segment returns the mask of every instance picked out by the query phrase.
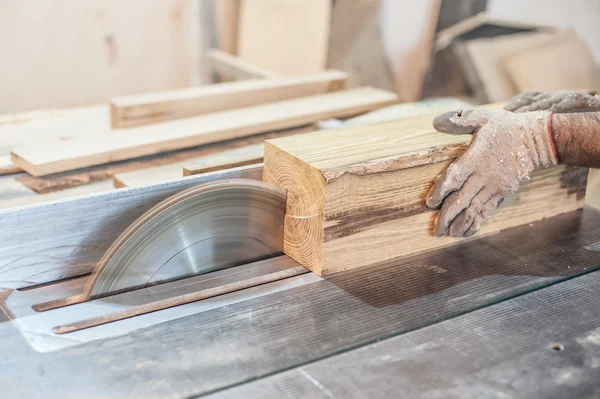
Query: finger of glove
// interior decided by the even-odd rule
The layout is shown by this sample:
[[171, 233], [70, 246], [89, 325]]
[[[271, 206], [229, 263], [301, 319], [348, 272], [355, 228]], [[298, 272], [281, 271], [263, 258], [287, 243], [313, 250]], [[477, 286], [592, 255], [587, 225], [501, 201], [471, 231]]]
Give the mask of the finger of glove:
[[469, 207], [473, 198], [480, 192], [483, 187], [483, 183], [481, 179], [477, 177], [470, 177], [460, 190], [453, 193], [446, 198], [439, 213], [435, 228], [435, 234], [438, 236], [442, 236], [447, 234], [450, 225], [461, 212]]
[[426, 197], [426, 203], [428, 207], [433, 208], [439, 207], [444, 199], [451, 193], [460, 189], [472, 173], [472, 169], [461, 163], [459, 159], [453, 163], [442, 173], [435, 178], [433, 186], [430, 189]]
[[495, 209], [501, 205], [504, 200], [503, 196], [499, 194], [493, 196], [488, 200], [479, 214], [473, 219], [473, 223], [471, 225], [464, 234], [464, 237], [471, 237], [479, 230], [481, 226], [488, 218], [487, 211]]
[[534, 103], [524, 106], [515, 111], [516, 113], [529, 112], [544, 110], [549, 110], [554, 104], [554, 102], [549, 99], [542, 99], [542, 100], [534, 102]]
[[482, 224], [488, 219], [487, 212], [483, 209], [474, 219], [472, 224], [466, 232], [464, 233], [463, 237], [467, 238], [472, 236], [478, 232]]
[[524, 106], [531, 104], [536, 96], [543, 92], [535, 91], [530, 91], [528, 92], [524, 92], [512, 97], [504, 107], [505, 110], [514, 112]]
[[458, 135], [463, 134], [473, 134], [479, 126], [487, 121], [489, 116], [489, 110], [477, 109], [479, 110], [473, 110], [450, 112], [437, 116], [433, 122], [433, 126], [437, 131], [445, 133]]
[[494, 196], [497, 191], [496, 189], [486, 186], [477, 193], [472, 199], [469, 206], [454, 219], [450, 225], [449, 231], [451, 236], [458, 237], [463, 237], [468, 229], [471, 227], [474, 221], [485, 208], [488, 201]]

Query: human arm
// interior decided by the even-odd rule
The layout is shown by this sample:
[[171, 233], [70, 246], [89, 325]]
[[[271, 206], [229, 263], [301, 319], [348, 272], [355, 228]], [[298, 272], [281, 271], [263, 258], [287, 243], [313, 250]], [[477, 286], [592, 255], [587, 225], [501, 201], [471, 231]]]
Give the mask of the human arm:
[[522, 180], [528, 177], [535, 168], [550, 166], [559, 163], [570, 165], [600, 167], [600, 113], [555, 114], [545, 111], [514, 113], [505, 111], [481, 109], [477, 110], [443, 114], [434, 119], [434, 127], [439, 131], [451, 134], [474, 134], [473, 139], [468, 149], [441, 175], [437, 177], [426, 199], [427, 205], [433, 208], [441, 207], [435, 227], [435, 235], [442, 236], [449, 233], [454, 236], [472, 236], [487, 218], [487, 211], [494, 209], [508, 196], [516, 192]]

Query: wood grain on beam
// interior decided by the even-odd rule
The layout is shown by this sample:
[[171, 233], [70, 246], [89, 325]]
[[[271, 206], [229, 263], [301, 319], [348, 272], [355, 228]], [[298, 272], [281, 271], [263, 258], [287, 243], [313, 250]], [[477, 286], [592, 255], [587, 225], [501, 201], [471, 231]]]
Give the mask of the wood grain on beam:
[[[262, 179], [287, 190], [288, 196], [285, 226], [284, 251], [304, 266], [321, 275], [374, 264], [401, 256], [454, 244], [465, 240], [451, 237], [438, 238], [432, 235], [432, 225], [436, 212], [425, 207], [424, 198], [434, 177], [443, 171], [453, 159], [463, 152], [470, 139], [471, 135], [455, 136], [438, 133], [431, 126], [434, 114], [384, 124], [317, 132], [295, 137], [270, 140], [265, 143], [265, 169]], [[498, 210], [490, 213], [490, 220], [483, 227], [478, 237], [520, 224], [527, 223], [582, 208], [585, 179], [580, 180], [580, 174], [562, 166], [534, 171], [530, 181], [523, 183], [519, 192], [513, 198], [508, 198]]]

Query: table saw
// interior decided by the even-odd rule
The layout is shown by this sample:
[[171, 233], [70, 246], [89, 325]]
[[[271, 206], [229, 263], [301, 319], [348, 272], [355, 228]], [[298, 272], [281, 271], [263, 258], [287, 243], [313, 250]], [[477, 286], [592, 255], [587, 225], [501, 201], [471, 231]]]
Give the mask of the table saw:
[[316, 275], [281, 252], [286, 192], [261, 182], [262, 169], [259, 164], [148, 185], [0, 212], [1, 257], [0, 278], [4, 291], [2, 308], [6, 316], [0, 323], [0, 392], [3, 397], [324, 397], [594, 397], [600, 391], [600, 315], [595, 299], [600, 286], [600, 214], [589, 207], [505, 230], [497, 234], [324, 277]]

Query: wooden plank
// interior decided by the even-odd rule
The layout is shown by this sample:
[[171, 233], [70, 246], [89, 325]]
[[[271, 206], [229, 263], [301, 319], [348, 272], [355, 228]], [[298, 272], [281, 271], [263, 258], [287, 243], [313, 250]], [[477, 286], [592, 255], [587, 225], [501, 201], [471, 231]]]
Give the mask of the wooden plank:
[[183, 175], [186, 176], [208, 172], [216, 170], [224, 169], [241, 166], [253, 163], [258, 163], [262, 162], [264, 151], [264, 143], [244, 147], [216, 154], [211, 156], [196, 160], [193, 164], [187, 164], [183, 169]]
[[383, 108], [345, 120], [340, 127], [344, 127], [357, 126], [369, 124], [381, 123], [435, 113], [443, 113], [463, 109], [474, 108], [473, 104], [456, 98], [446, 97], [447, 98], [431, 99], [410, 103], [406, 103], [398, 104]]
[[206, 182], [223, 179], [241, 178], [262, 179], [262, 165], [249, 166], [204, 174], [137, 188], [129, 188], [37, 205], [32, 205], [0, 211], [0, 287], [19, 288], [40, 284], [65, 278], [89, 273], [106, 250], [124, 229], [142, 214], [160, 201], [177, 192]]
[[[35, 1], [27, 0], [12, 4], [0, 3], [0, 47], [3, 61], [0, 65], [0, 85], [3, 93], [11, 93], [0, 98], [0, 114], [52, 107], [68, 107], [88, 105], [104, 102], [110, 97], [143, 92], [181, 88], [208, 82], [202, 75], [207, 71], [198, 61], [206, 38], [200, 22], [199, 0], [174, 0], [158, 1], [151, 6], [144, 0], [132, 0], [126, 4], [121, 2], [62, 0], [60, 8], [53, 4], [39, 4]], [[13, 40], [20, 37], [18, 46]]]
[[247, 61], [217, 49], [209, 49], [207, 53], [207, 60], [212, 71], [229, 78], [240, 79], [272, 78], [282, 76], [279, 74], [257, 66]]
[[[424, 198], [433, 178], [443, 171], [453, 159], [462, 153], [471, 137], [470, 135], [455, 136], [438, 133], [431, 126], [433, 115], [376, 125], [323, 131], [292, 137], [265, 141], [265, 170], [262, 179], [288, 191], [285, 228], [284, 251], [304, 266], [321, 275], [376, 264], [396, 257], [464, 242], [463, 238], [446, 237], [440, 238], [432, 235], [431, 224], [437, 212], [425, 207]], [[490, 221], [483, 226], [477, 237], [521, 224], [527, 223], [582, 208], [585, 182], [562, 166], [534, 171], [530, 181], [523, 183], [518, 193], [507, 199], [499, 209], [490, 213]]]
[[[28, 175], [17, 177], [19, 182], [39, 194], [43, 194], [70, 189], [112, 179], [115, 174], [141, 170], [149, 170], [156, 167], [177, 164], [187, 164], [193, 160], [230, 149], [253, 144], [260, 143], [269, 138], [283, 137], [287, 135], [298, 134], [315, 131], [317, 129], [316, 125], [312, 124], [294, 128], [287, 129], [206, 145], [197, 146], [187, 149], [153, 155], [136, 159], [113, 163], [77, 170], [37, 177]], [[181, 177], [181, 166], [177, 173]], [[147, 171], [148, 178], [153, 179]]]
[[21, 172], [22, 170], [12, 163], [10, 156], [11, 155], [3, 155], [1, 156], [0, 157], [0, 176], [14, 174]]
[[264, 148], [263, 142], [253, 145], [222, 152], [196, 160], [196, 162], [186, 161], [176, 163], [168, 165], [117, 174], [113, 175], [113, 183], [115, 188], [119, 188], [141, 186], [159, 182], [177, 179], [186, 176], [243, 166], [253, 164], [261, 163], [263, 158]]
[[333, 3], [327, 62], [328, 68], [338, 68], [349, 73], [348, 87], [354, 87], [367, 85], [395, 92], [395, 84], [388, 61], [385, 55], [382, 40], [382, 36], [380, 0], [364, 0], [362, 1], [338, 1]]
[[428, 0], [416, 2], [396, 1], [387, 1], [382, 3], [381, 21], [383, 41], [386, 45], [386, 53], [390, 60], [391, 68], [399, 97], [402, 102], [409, 102], [416, 101], [422, 98], [423, 83], [430, 63], [437, 19], [440, 7], [441, 0]]
[[391, 104], [396, 101], [396, 96], [392, 93], [370, 88], [360, 88], [291, 100], [201, 116], [128, 129], [117, 135], [113, 134], [110, 138], [100, 135], [41, 145], [31, 144], [14, 147], [11, 153], [12, 160], [16, 165], [34, 176], [38, 176], [118, 161], [247, 136], [273, 130], [289, 128], [315, 122], [323, 119], [352, 116]]
[[591, 54], [587, 43], [572, 33], [566, 33], [562, 38], [543, 45], [538, 46], [526, 52], [511, 56], [506, 58], [504, 65], [519, 91], [525, 91], [538, 90], [543, 91], [566, 90], [600, 90], [600, 69], [596, 64]]
[[474, 39], [464, 42], [462, 45], [474, 68], [488, 102], [495, 102], [506, 101], [519, 92], [518, 88], [514, 84], [503, 66], [503, 61], [505, 57], [516, 54], [522, 54], [536, 47], [554, 41], [560, 34], [552, 33], [523, 33], [519, 34], [505, 35], [489, 38]]
[[110, 117], [108, 105], [98, 105], [94, 106], [59, 109], [48, 109], [12, 114], [0, 115], [0, 175], [14, 174], [23, 171], [10, 160], [10, 152], [11, 148], [22, 143], [39, 143], [60, 140], [67, 140], [77, 137], [96, 134], [110, 134]]
[[174, 180], [182, 177], [182, 168], [189, 164], [189, 161], [185, 161], [172, 164], [144, 169], [128, 172], [114, 174], [112, 177], [114, 188], [135, 187], [142, 186], [153, 183]]
[[126, 128], [202, 115], [291, 99], [322, 94], [343, 89], [348, 78], [346, 73], [336, 70], [331, 70], [309, 75], [293, 77], [285, 77], [274, 79], [260, 79], [221, 83], [200, 87], [194, 87], [176, 90], [126, 96], [111, 99], [111, 127], [116, 128]]
[[229, 54], [237, 54], [237, 43], [239, 20], [239, 16], [240, 0], [220, 0], [214, 2], [215, 23], [217, 44], [219, 49]]
[[331, 2], [327, 0], [241, 0], [239, 33], [238, 34], [238, 51], [237, 55], [241, 58], [266, 69], [285, 75], [290, 75], [317, 72], [323, 70], [326, 66], [330, 19], [331, 15]]

